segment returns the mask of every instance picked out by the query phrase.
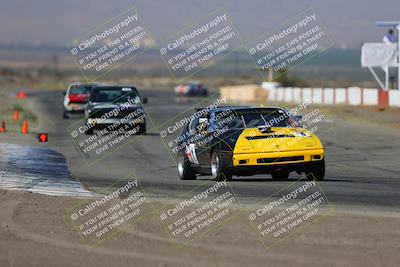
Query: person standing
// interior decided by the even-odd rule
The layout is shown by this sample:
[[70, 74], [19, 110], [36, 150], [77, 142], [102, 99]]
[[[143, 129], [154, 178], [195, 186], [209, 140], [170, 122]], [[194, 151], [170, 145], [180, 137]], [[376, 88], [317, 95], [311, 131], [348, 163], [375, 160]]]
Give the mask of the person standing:
[[385, 43], [395, 43], [397, 42], [396, 35], [395, 37], [393, 29], [389, 29], [388, 34], [384, 36], [382, 41]]

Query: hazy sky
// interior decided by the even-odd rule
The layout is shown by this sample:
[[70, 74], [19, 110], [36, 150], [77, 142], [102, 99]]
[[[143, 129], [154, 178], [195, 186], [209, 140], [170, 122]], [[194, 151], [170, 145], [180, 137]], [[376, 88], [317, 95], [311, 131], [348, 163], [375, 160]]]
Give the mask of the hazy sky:
[[380, 41], [387, 29], [375, 27], [376, 20], [400, 20], [400, 0], [394, 0], [269, 0], [207, 0], [199, 1], [177, 0], [47, 0], [0, 0], [0, 44], [19, 43], [40, 43], [63, 45], [86, 33], [121, 13], [131, 6], [135, 6], [141, 18], [156, 41], [164, 39], [205, 16], [219, 7], [224, 7], [236, 26], [243, 39], [248, 40], [253, 39], [269, 31], [300, 12], [309, 7], [314, 7], [317, 13], [337, 47], [359, 47], [362, 41]]

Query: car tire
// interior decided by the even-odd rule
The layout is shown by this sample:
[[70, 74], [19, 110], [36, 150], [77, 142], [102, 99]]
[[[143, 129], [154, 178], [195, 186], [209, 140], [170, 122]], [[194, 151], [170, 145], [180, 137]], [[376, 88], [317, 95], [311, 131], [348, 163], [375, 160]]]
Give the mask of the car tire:
[[312, 167], [307, 171], [306, 170], [306, 175], [308, 180], [314, 180], [321, 181], [324, 179], [325, 173], [325, 163], [324, 159], [323, 159]]
[[67, 111], [65, 110], [63, 110], [63, 119], [69, 119], [70, 117]]
[[94, 131], [93, 127], [87, 127], [86, 131], [85, 129], [85, 134], [88, 135], [93, 135]]
[[139, 135], [145, 135], [146, 133], [146, 124], [141, 124], [139, 127], [139, 129], [137, 133]]
[[271, 175], [273, 180], [288, 180], [289, 176], [289, 172], [282, 171], [278, 171], [276, 172], [272, 172]]
[[177, 164], [178, 172], [178, 173], [180, 180], [196, 180], [197, 177], [195, 172], [191, 166], [191, 165], [184, 152], [182, 151], [181, 150], [178, 154]]
[[217, 148], [212, 151], [211, 158], [211, 172], [214, 179], [214, 180], [219, 181], [227, 180], [227, 181], [232, 179], [232, 174], [226, 166], [227, 165], [224, 161], [218, 148]]

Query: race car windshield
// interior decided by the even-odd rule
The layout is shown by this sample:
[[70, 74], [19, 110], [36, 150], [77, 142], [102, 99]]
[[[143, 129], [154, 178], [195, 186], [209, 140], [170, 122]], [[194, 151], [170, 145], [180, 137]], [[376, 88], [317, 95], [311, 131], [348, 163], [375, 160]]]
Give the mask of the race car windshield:
[[72, 94], [86, 94], [90, 93], [91, 87], [92, 86], [74, 86], [73, 88], [72, 86], [69, 93]]
[[246, 128], [254, 128], [260, 126], [264, 126], [266, 125], [270, 127], [286, 127], [291, 125], [288, 120], [288, 117], [285, 117], [283, 114], [275, 112], [274, 113], [266, 114], [256, 114], [252, 113], [242, 114], [241, 115], [242, 118], [245, 123]]
[[225, 127], [232, 129], [255, 128], [259, 126], [280, 127], [295, 127], [295, 121], [288, 113], [283, 110], [274, 110], [272, 111], [267, 111], [263, 112], [257, 111], [248, 111], [250, 112], [242, 111], [222, 112], [216, 115], [215, 126], [216, 129], [221, 129]]
[[123, 103], [127, 102], [140, 103], [140, 98], [137, 93], [137, 91], [131, 88], [115, 88], [109, 89], [111, 88], [107, 88], [103, 89], [96, 89], [92, 94], [90, 100], [93, 102], [106, 102]]

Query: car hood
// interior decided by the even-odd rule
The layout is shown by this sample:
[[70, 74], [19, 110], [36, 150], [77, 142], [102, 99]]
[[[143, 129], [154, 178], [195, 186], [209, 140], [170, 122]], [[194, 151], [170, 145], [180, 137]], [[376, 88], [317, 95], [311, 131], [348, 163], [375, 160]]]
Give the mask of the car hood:
[[319, 149], [323, 147], [318, 137], [314, 134], [304, 129], [300, 128], [273, 127], [266, 132], [256, 128], [250, 128], [244, 129], [238, 138], [234, 150], [234, 154], [247, 153], [261, 153], [272, 152], [293, 151], [313, 149]]

